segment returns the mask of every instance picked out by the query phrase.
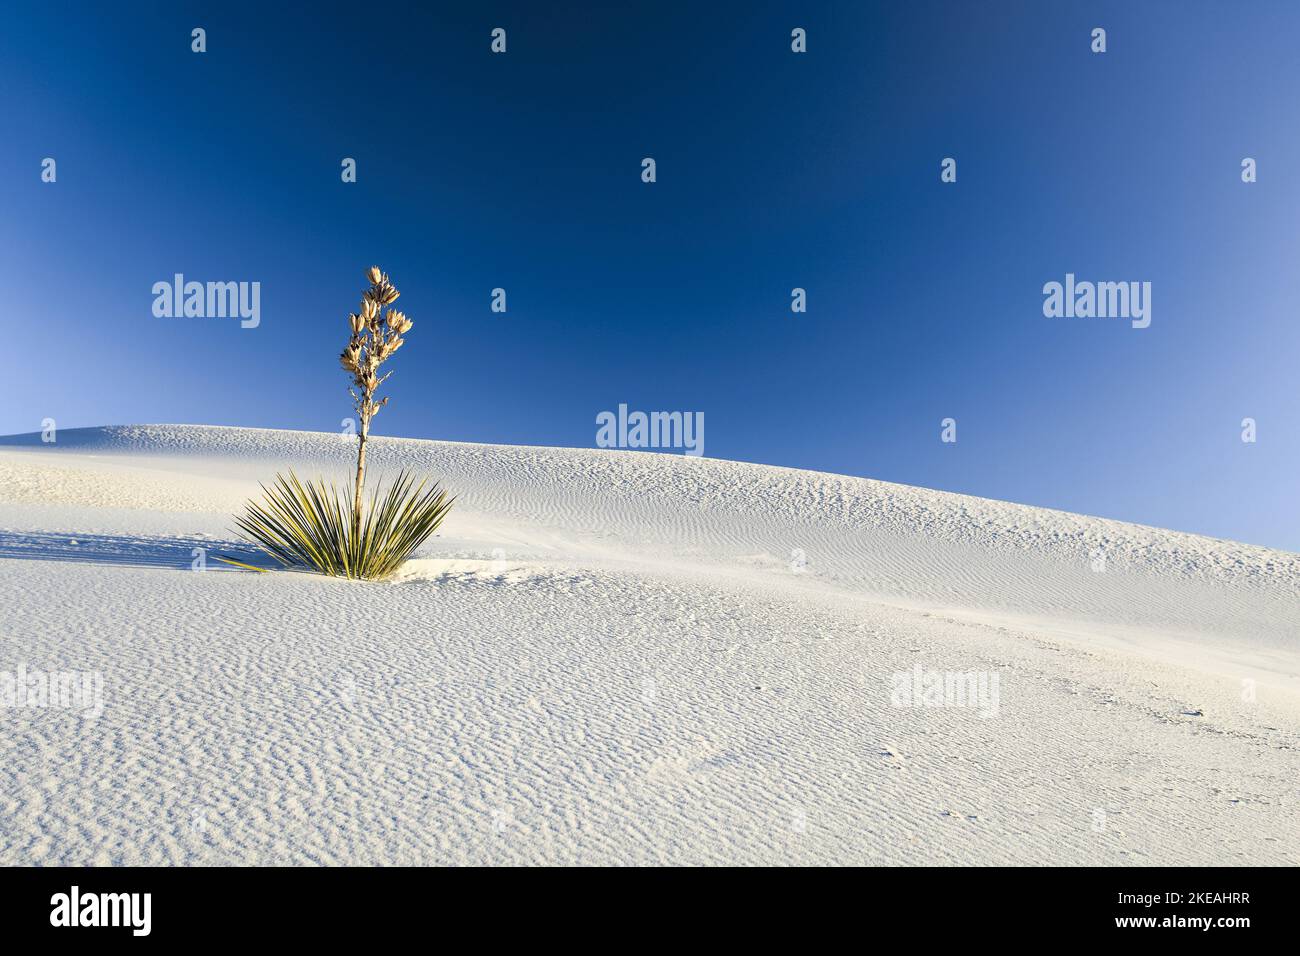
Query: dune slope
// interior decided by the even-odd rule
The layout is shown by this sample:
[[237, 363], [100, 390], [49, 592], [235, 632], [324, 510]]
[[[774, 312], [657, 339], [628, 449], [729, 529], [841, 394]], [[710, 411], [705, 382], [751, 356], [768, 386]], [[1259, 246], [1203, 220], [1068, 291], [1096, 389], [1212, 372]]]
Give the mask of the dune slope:
[[[0, 681], [20, 668], [101, 675], [102, 714], [55, 707], [0, 706], [0, 863], [1298, 863], [1300, 849], [1300, 555], [1082, 516], [842, 476], [671, 455], [382, 439], [372, 446], [376, 477], [405, 465], [439, 477], [461, 497], [442, 531], [392, 583], [342, 582], [299, 573], [254, 574], [224, 568], [213, 556], [238, 552], [229, 516], [278, 469], [346, 478], [353, 447], [337, 435], [199, 426], [130, 426], [0, 438]], [[979, 701], [903, 699], [929, 675], [972, 675], [986, 691]]]

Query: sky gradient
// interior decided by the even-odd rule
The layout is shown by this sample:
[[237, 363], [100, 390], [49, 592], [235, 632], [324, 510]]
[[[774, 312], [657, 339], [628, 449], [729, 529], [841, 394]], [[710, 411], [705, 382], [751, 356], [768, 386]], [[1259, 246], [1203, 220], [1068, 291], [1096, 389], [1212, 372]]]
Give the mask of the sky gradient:
[[[452, 440], [593, 447], [598, 413], [619, 407], [705, 413], [705, 455], [867, 476], [1300, 550], [1300, 385], [1296, 384], [1300, 125], [1295, 122], [1300, 6], [1281, 2], [659, 5], [621, 9], [560, 4], [319, 6], [311, 15], [260, 4], [36, 5], [12, 15], [0, 43], [0, 100], [8, 135], [0, 153], [0, 279], [8, 296], [8, 375], [0, 431], [166, 421], [335, 431], [352, 410], [337, 358], [370, 263], [389, 271], [416, 326], [396, 358], [375, 434]], [[261, 282], [261, 325], [248, 330], [232, 319], [155, 318], [151, 287], [178, 272], [193, 280]], [[1093, 281], [1150, 281], [1153, 322], [1044, 317], [1042, 285], [1070, 274]], [[490, 30], [507, 29], [508, 53], [490, 53]], [[808, 312], [790, 312], [791, 288], [807, 289]], [[792, 28], [807, 29], [808, 53], [790, 52]], [[957, 159], [957, 183], [940, 182], [942, 158]], [[1242, 158], [1257, 159], [1258, 183], [1241, 182]], [[1090, 52], [1090, 31], [1107, 29], [1107, 53]], [[190, 52], [193, 27], [207, 29], [207, 53]], [[957, 419], [957, 443], [939, 441], [943, 418]], [[342, 158], [357, 159], [358, 182], [341, 182]], [[507, 290], [508, 313], [489, 310], [494, 287]], [[41, 182], [42, 158], [57, 159], [57, 183]], [[1257, 420], [1258, 442], [1241, 442], [1242, 418]], [[657, 183], [640, 181], [645, 156], [657, 160]]]

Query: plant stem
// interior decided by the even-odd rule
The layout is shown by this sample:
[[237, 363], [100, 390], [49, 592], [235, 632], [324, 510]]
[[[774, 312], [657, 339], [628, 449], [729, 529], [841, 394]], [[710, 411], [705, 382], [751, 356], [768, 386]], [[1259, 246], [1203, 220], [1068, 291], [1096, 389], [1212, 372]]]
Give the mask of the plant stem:
[[[366, 459], [366, 444], [368, 437], [369, 417], [363, 413], [361, 417], [361, 426], [359, 436], [359, 444], [354, 493], [353, 520], [354, 540], [359, 540], [362, 517], [362, 496]], [[370, 394], [366, 393], [365, 400], [368, 404]]]

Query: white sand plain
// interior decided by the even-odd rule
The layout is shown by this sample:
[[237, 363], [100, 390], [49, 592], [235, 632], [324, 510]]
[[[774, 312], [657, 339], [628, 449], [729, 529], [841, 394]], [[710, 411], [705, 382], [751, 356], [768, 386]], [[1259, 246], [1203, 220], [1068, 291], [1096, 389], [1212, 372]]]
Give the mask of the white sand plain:
[[[378, 438], [372, 448], [375, 476], [408, 466], [437, 477], [461, 497], [442, 529], [395, 582], [362, 584], [284, 570], [265, 575], [224, 568], [213, 556], [238, 552], [229, 517], [279, 469], [346, 478], [354, 446], [331, 434], [165, 425], [60, 431], [53, 445], [27, 435], [0, 439], [0, 673], [70, 671], [103, 677], [103, 710], [0, 705], [0, 864], [637, 864], [1300, 864], [1300, 555], [1089, 517], [849, 477], [683, 456]], [[898, 706], [893, 675], [920, 671], [997, 678], [996, 713], [986, 706]], [[194, 548], [206, 549], [207, 571], [193, 572]]]

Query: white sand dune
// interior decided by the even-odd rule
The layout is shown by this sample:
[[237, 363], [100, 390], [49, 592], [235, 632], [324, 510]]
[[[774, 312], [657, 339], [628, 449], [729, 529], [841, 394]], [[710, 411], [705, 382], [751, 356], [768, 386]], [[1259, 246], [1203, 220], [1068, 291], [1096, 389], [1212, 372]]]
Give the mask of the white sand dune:
[[[169, 863], [845, 863], [1272, 864], [1300, 862], [1300, 554], [863, 479], [722, 461], [631, 452], [479, 445], [379, 438], [372, 447], [377, 475], [405, 466], [436, 476], [461, 497], [441, 531], [392, 583], [345, 582], [292, 571], [261, 575], [222, 567], [212, 556], [236, 552], [229, 517], [279, 469], [346, 478], [354, 447], [336, 435], [198, 426], [132, 426], [0, 439], [0, 667], [102, 673], [105, 705], [98, 718], [63, 708], [0, 707], [0, 864]], [[893, 674], [926, 671], [997, 676], [997, 713], [971, 706], [895, 706]], [[208, 571], [191, 571], [195, 547], [206, 549]]]

